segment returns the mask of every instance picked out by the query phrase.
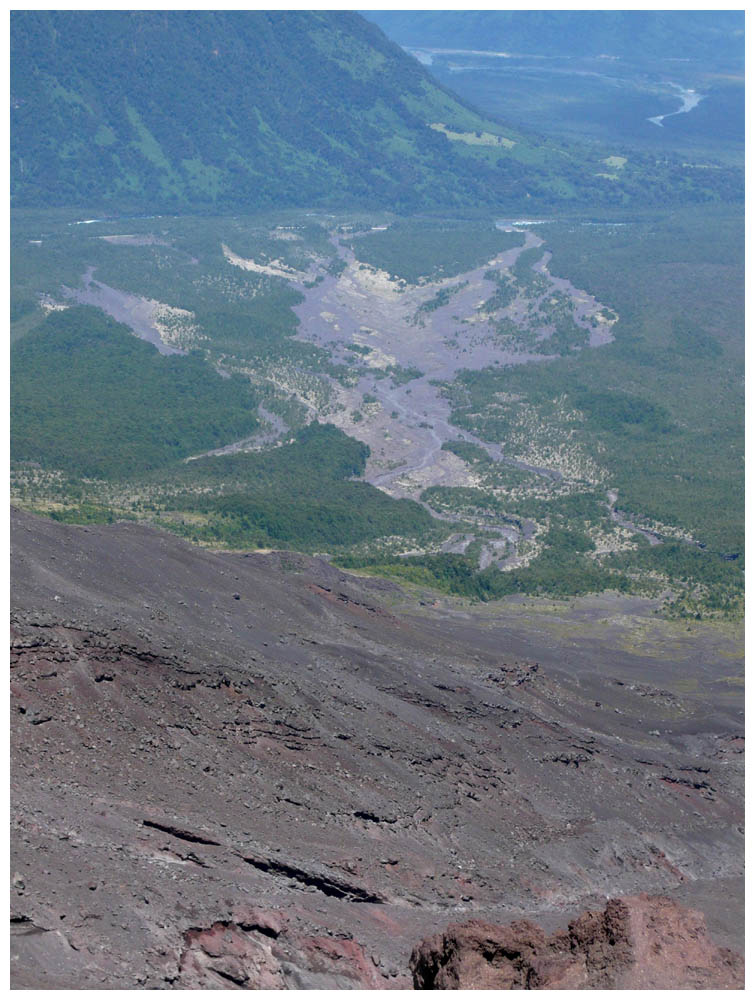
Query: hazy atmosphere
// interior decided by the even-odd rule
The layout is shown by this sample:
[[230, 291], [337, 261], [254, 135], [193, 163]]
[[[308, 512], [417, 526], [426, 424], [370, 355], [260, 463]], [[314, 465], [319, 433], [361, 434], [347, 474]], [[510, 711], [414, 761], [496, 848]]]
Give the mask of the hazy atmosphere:
[[12, 11], [10, 20], [11, 816], [11, 988], [16, 989], [744, 989], [744, 11]]

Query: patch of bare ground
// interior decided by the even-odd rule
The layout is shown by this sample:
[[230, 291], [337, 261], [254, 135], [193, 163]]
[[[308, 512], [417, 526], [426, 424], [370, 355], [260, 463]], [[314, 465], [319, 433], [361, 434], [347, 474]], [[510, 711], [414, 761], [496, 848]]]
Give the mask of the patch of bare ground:
[[[306, 300], [295, 309], [301, 321], [299, 337], [328, 349], [335, 361], [348, 364], [356, 374], [351, 385], [337, 384], [332, 379], [324, 407], [310, 391], [299, 397], [318, 414], [369, 445], [371, 451], [366, 480], [394, 496], [418, 499], [427, 487], [477, 485], [470, 467], [442, 450], [442, 443], [463, 438], [479, 445], [496, 461], [507, 461], [541, 470], [549, 478], [602, 483], [605, 473], [571, 435], [563, 435], [559, 425], [540, 426], [535, 420], [524, 421], [520, 432], [503, 448], [455, 428], [450, 422], [450, 407], [439, 384], [452, 379], [460, 369], [481, 369], [491, 365], [533, 362], [547, 356], [548, 328], [544, 327], [540, 354], [514, 342], [505, 346], [496, 332], [496, 324], [506, 316], [520, 325], [531, 321], [525, 316], [526, 297], [501, 310], [480, 311], [497, 288], [490, 274], [508, 275], [522, 252], [542, 245], [542, 239], [527, 231], [523, 247], [505, 251], [482, 266], [452, 278], [413, 285], [358, 261], [351, 250], [334, 241], [345, 268], [339, 276], [326, 275], [312, 288], [301, 287]], [[611, 323], [604, 317], [601, 304], [563, 279], [553, 278], [547, 270], [548, 254], [535, 267], [548, 288], [569, 304], [575, 324], [591, 330], [590, 345], [596, 347], [611, 340]], [[526, 554], [496, 560], [490, 548], [483, 562], [497, 561], [503, 568], [526, 564]], [[425, 311], [422, 307], [442, 290], [448, 291], [448, 302]]]

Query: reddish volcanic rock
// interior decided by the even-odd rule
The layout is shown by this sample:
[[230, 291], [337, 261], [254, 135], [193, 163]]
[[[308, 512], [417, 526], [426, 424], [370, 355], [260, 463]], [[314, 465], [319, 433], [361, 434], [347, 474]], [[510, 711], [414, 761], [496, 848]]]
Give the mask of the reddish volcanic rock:
[[284, 989], [285, 985], [278, 959], [272, 953], [271, 942], [258, 933], [248, 932], [234, 922], [218, 922], [205, 929], [196, 928], [188, 931], [185, 936], [186, 947], [179, 966], [179, 982], [184, 988], [207, 989], [249, 988], [256, 989]]
[[[644, 895], [608, 902], [602, 922], [600, 914], [587, 914], [570, 926], [571, 939], [584, 944], [591, 982], [602, 985], [598, 977], [605, 974], [607, 987], [627, 989], [657, 989], [680, 988], [703, 989], [744, 989], [744, 960], [732, 950], [717, 947], [709, 937], [703, 915], [698, 911], [681, 907], [668, 898]], [[612, 934], [618, 944], [629, 952], [628, 965], [616, 976], [612, 975], [610, 957], [606, 952], [611, 946]], [[591, 948], [589, 920], [598, 917], [598, 933], [591, 940], [606, 943]]]
[[603, 911], [588, 911], [570, 924], [568, 930], [547, 937], [540, 927], [528, 921], [519, 921], [503, 927], [476, 921], [450, 926], [445, 932], [424, 941], [413, 953], [410, 962], [416, 989], [742, 989], [744, 985], [744, 963], [742, 957], [729, 950], [717, 947], [710, 939], [701, 913], [681, 907], [666, 897], [642, 895], [610, 900]]
[[386, 989], [386, 979], [378, 971], [373, 961], [366, 955], [362, 945], [353, 939], [345, 938], [338, 939], [320, 936], [305, 938], [297, 942], [301, 956], [311, 979], [313, 974], [318, 974], [328, 977], [340, 977], [342, 987], [365, 989]]
[[310, 989], [380, 989], [386, 987], [386, 981], [365, 953], [363, 947], [353, 939], [307, 936], [301, 937], [287, 931], [288, 919], [279, 911], [268, 911], [254, 907], [235, 913], [237, 920], [219, 921], [206, 928], [192, 928], [185, 933], [176, 986], [188, 989], [259, 989], [281, 990], [293, 988]]

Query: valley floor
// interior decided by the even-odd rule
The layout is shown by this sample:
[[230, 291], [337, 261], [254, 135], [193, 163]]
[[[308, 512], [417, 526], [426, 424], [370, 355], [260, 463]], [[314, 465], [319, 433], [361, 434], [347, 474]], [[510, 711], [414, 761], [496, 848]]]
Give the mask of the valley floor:
[[[693, 621], [703, 617], [736, 620], [742, 611], [741, 484], [737, 315], [736, 215], [715, 219], [703, 209], [661, 222], [566, 220], [439, 221], [293, 215], [266, 219], [97, 220], [85, 234], [72, 224], [13, 246], [30, 287], [15, 329], [13, 502], [66, 521], [155, 520], [202, 545], [239, 549], [288, 548], [322, 554], [338, 564], [485, 599], [512, 593], [565, 595], [617, 591], [663, 600], [663, 613]], [[281, 481], [295, 458], [307, 476], [326, 466], [334, 443], [297, 445], [301, 432], [315, 422], [331, 424], [369, 449], [345, 476], [376, 488], [357, 494], [340, 471], [325, 473], [307, 500], [296, 477]], [[70, 343], [81, 382], [67, 383], [48, 361], [69, 315], [79, 327]], [[129, 330], [170, 357], [148, 357], [118, 340]], [[186, 388], [170, 382], [193, 365], [194, 394], [206, 387], [206, 399], [187, 405]], [[134, 388], [120, 391], [113, 427], [105, 387], [112, 380]], [[28, 310], [48, 317], [28, 333]], [[702, 256], [691, 265], [685, 259], [691, 239]], [[140, 396], [147, 367], [153, 396]], [[127, 324], [114, 329], [99, 310]], [[87, 323], [106, 343], [85, 337]], [[59, 407], [58, 392], [75, 401]]]

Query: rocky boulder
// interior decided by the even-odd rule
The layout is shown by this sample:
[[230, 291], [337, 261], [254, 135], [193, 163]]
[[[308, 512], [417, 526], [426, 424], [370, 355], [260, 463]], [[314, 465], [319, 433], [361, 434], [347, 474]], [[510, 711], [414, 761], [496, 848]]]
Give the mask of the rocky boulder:
[[524, 919], [503, 927], [478, 921], [448, 927], [446, 931], [424, 941], [412, 952], [411, 967], [415, 989], [744, 989], [744, 962], [740, 955], [719, 947], [710, 939], [701, 913], [681, 907], [666, 897], [643, 895], [609, 900], [603, 910], [587, 911], [571, 923], [567, 930], [549, 936], [537, 925]]

